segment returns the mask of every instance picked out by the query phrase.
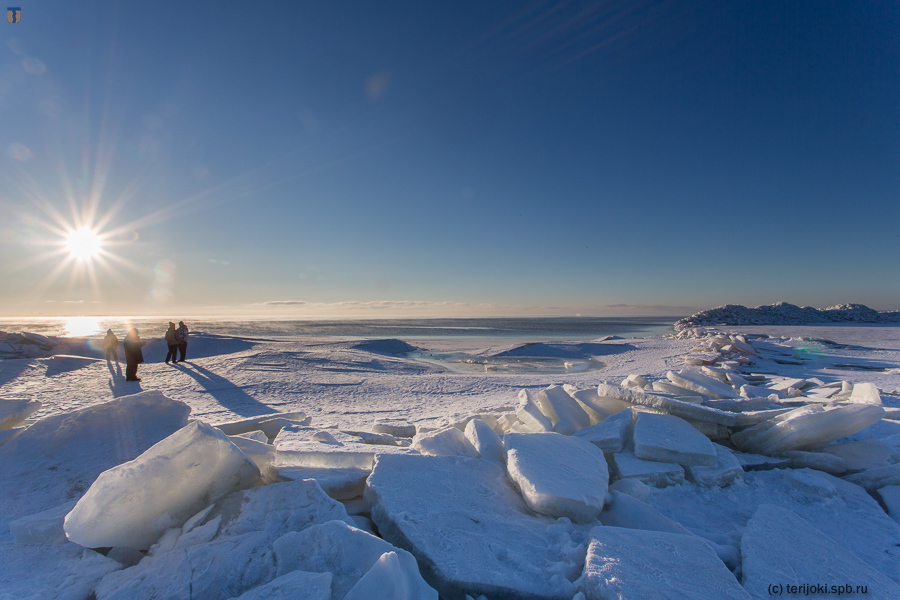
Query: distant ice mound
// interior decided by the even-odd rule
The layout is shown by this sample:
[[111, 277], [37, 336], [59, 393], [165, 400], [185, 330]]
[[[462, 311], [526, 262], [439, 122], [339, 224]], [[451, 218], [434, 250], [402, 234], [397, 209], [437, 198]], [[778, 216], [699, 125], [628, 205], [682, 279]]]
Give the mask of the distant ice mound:
[[394, 356], [415, 351], [415, 347], [399, 339], [381, 339], [379, 340], [366, 340], [353, 345], [353, 348], [379, 354]]
[[811, 324], [845, 322], [878, 323], [900, 323], [900, 311], [879, 312], [861, 304], [842, 304], [822, 309], [817, 309], [809, 306], [801, 307], [785, 302], [779, 302], [771, 305], [764, 305], [753, 308], [730, 304], [699, 312], [676, 322], [673, 327], [677, 331], [700, 326], [723, 325], [807, 325]]

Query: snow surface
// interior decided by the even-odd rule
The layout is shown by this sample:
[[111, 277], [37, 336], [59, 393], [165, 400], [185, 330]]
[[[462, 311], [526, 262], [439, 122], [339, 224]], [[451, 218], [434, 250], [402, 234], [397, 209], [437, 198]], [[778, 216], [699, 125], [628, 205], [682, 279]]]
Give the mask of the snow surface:
[[[43, 336], [18, 336], [15, 357], [0, 361], [0, 397], [41, 406], [0, 439], [0, 598], [236, 598], [322, 597], [369, 596], [377, 586], [388, 598], [431, 597], [433, 586], [444, 600], [601, 597], [605, 584], [584, 587], [591, 526], [535, 514], [512, 483], [504, 458], [504, 435], [562, 430], [586, 441], [613, 466], [601, 520], [620, 530], [617, 568], [630, 569], [631, 597], [661, 597], [660, 580], [692, 590], [680, 597], [726, 597], [741, 580], [740, 550], [751, 520], [766, 503], [792, 512], [840, 549], [834, 556], [853, 557], [883, 576], [898, 581], [900, 526], [885, 510], [897, 510], [900, 439], [900, 326], [858, 324], [823, 326], [747, 326], [717, 331], [691, 328], [674, 337], [519, 345], [516, 354], [547, 354], [562, 360], [603, 362], [598, 371], [454, 372], [438, 363], [418, 361], [406, 354], [413, 348], [400, 340], [242, 339], [198, 335], [192, 343], [192, 360], [177, 366], [164, 365], [149, 344], [141, 382], [126, 382], [116, 365], [84, 356]], [[188, 411], [193, 419], [221, 427], [222, 442], [264, 472], [263, 485], [197, 503], [185, 517], [158, 516], [166, 526], [148, 552], [123, 547], [88, 549], [61, 538], [62, 521], [103, 472], [137, 459], [187, 425]], [[716, 466], [699, 467], [649, 461], [648, 477], [673, 467], [679, 474], [652, 487], [620, 477], [627, 461], [634, 461], [631, 421], [647, 413], [664, 413], [682, 419], [715, 444]], [[705, 566], [694, 571], [660, 561], [639, 569], [651, 554], [641, 551], [645, 531], [678, 536], [678, 551]], [[452, 429], [447, 435], [492, 457], [423, 456], [410, 445], [413, 437]], [[445, 339], [415, 342], [436, 351], [490, 357], [510, 349], [508, 343]], [[781, 538], [779, 550], [817, 581], [828, 580], [828, 569]], [[736, 442], [782, 424], [790, 444], [743, 447], [763, 455], [738, 451]], [[869, 585], [869, 597], [895, 597], [875, 589], [884, 582], [860, 569], [852, 584]], [[667, 373], [685, 373], [703, 392], [673, 384]], [[554, 473], [546, 466], [529, 479], [548, 480]], [[372, 539], [383, 545], [360, 557]], [[742, 389], [760, 397], [741, 401]], [[372, 528], [383, 540], [355, 527]]]

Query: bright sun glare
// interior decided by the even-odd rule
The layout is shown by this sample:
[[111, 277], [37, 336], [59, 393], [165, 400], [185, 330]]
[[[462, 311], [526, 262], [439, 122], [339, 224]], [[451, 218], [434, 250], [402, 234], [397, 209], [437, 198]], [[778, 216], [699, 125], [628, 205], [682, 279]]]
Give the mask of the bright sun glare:
[[66, 236], [66, 248], [71, 257], [82, 260], [89, 260], [97, 256], [101, 249], [101, 238], [95, 232], [88, 229], [81, 229], [70, 233]]

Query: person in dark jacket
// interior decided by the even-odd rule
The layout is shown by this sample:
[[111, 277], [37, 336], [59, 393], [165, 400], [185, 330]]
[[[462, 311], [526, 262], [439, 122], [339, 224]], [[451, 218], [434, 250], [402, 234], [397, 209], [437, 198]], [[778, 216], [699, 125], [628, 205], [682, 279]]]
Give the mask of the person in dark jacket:
[[173, 322], [169, 322], [169, 327], [165, 334], [165, 339], [168, 346], [168, 352], [165, 360], [165, 364], [169, 364], [170, 360], [175, 363], [179, 362], [176, 359], [179, 346], [178, 335]]
[[189, 328], [185, 325], [184, 321], [180, 321], [178, 329], [176, 331], [178, 342], [178, 348], [180, 351], [180, 360], [181, 362], [185, 361], [186, 353], [188, 342]]
[[142, 347], [147, 343], [140, 339], [137, 329], [132, 328], [128, 333], [123, 342], [126, 362], [126, 381], [141, 381], [137, 376], [137, 371], [138, 365], [144, 361]]
[[105, 350], [105, 355], [108, 362], [114, 359], [118, 364], [118, 356], [117, 352], [118, 342], [118, 338], [111, 329], [108, 329], [107, 333], [104, 339], [103, 346]]

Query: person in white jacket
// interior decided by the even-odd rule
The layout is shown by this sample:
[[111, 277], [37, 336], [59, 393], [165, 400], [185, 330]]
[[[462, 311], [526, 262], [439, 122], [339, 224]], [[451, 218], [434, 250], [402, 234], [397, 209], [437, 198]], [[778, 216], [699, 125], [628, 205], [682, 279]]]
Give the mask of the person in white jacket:
[[178, 348], [180, 352], [180, 357], [179, 361], [181, 362], [185, 361], [186, 353], [188, 342], [189, 330], [183, 321], [179, 321], [179, 326], [176, 331]]

